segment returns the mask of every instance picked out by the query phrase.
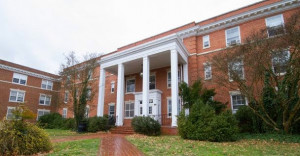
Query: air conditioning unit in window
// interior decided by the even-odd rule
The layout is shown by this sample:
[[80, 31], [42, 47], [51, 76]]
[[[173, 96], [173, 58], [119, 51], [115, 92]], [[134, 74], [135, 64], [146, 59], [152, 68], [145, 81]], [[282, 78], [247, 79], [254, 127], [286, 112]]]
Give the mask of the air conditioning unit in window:
[[232, 46], [239, 44], [241, 42], [238, 40], [233, 40], [231, 41], [230, 41], [229, 45]]

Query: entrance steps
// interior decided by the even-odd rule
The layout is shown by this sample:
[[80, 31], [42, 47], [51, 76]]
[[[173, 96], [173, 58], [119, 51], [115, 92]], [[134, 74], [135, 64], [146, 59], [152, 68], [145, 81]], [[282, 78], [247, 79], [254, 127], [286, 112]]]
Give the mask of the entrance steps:
[[114, 134], [135, 134], [135, 133], [132, 127], [126, 126], [117, 126], [119, 127], [115, 127], [110, 130], [111, 133]]

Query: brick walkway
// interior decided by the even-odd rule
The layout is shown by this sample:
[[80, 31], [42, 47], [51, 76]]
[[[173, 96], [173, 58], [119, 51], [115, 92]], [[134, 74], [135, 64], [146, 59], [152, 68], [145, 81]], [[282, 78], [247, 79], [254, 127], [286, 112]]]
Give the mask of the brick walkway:
[[105, 156], [143, 156], [143, 153], [141, 152], [133, 145], [124, 138], [124, 135], [108, 135], [104, 137], [103, 137], [101, 141], [100, 147], [98, 155]]

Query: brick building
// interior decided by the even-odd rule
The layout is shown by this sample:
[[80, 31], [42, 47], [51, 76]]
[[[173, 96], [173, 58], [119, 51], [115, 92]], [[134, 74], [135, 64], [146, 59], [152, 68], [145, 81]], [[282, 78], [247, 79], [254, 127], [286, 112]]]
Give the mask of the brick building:
[[[92, 80], [98, 85], [95, 89], [96, 96], [89, 102], [87, 112], [89, 116], [102, 116], [106, 114], [116, 116], [116, 126], [129, 125], [133, 116], [149, 115], [157, 120], [164, 126], [177, 127], [177, 121], [176, 117], [181, 109], [181, 101], [178, 95], [178, 83], [183, 81], [189, 84], [201, 78], [206, 88], [215, 88], [217, 93], [214, 99], [224, 103], [228, 102], [228, 109], [232, 109], [234, 113], [239, 106], [247, 104], [247, 101], [238, 91], [220, 87], [214, 82], [214, 75], [213, 66], [207, 59], [221, 52], [226, 48], [236, 44], [242, 44], [249, 35], [255, 30], [268, 27], [273, 28], [284, 24], [288, 17], [299, 10], [300, 4], [298, 0], [269, 0], [259, 2], [197, 23], [193, 22], [185, 25], [131, 44], [119, 48], [115, 51], [100, 57], [98, 61], [100, 65], [95, 69]], [[65, 104], [61, 104], [58, 111], [65, 117], [73, 117], [71, 105], [68, 100], [69, 94], [61, 89], [61, 95], [63, 95], [65, 100]], [[240, 74], [243, 76], [247, 75], [243, 69]], [[274, 35], [270, 30], [268, 36]]]
[[0, 59], [0, 118], [10, 119], [13, 117], [12, 112], [15, 108], [21, 104], [23, 104], [35, 113], [37, 114], [37, 118], [43, 115], [48, 113], [57, 111], [57, 106], [59, 99], [58, 95], [60, 89], [59, 76], [27, 67], [13, 63], [5, 61]]

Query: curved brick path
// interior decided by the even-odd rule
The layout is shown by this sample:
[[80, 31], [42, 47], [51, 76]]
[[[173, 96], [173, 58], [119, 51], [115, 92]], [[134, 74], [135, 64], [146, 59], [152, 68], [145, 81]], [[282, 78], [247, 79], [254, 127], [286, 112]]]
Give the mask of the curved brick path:
[[101, 141], [100, 147], [98, 155], [105, 156], [143, 156], [143, 153], [138, 150], [137, 148], [124, 138], [124, 135], [108, 135], [104, 137], [103, 137]]

